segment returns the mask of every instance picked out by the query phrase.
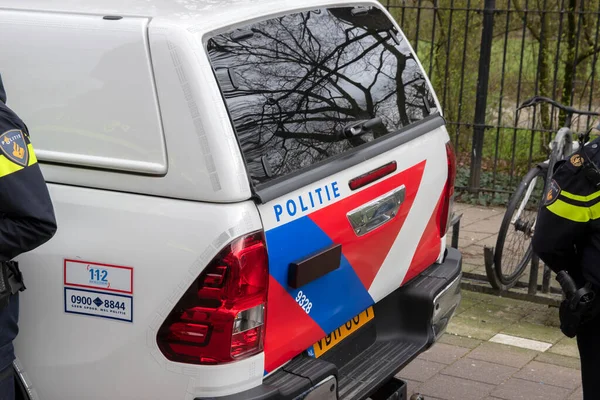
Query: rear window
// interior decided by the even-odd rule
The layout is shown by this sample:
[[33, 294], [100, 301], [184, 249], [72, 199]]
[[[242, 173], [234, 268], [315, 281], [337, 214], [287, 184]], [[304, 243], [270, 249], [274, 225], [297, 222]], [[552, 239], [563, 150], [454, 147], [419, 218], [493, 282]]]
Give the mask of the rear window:
[[[374, 7], [321, 9], [291, 14], [259, 22], [211, 38], [208, 43], [209, 57], [221, 89], [253, 183], [260, 186], [274, 179], [308, 168], [397, 131], [423, 119], [437, 110], [424, 76], [406, 42], [381, 10]], [[354, 135], [349, 128], [355, 125]]]

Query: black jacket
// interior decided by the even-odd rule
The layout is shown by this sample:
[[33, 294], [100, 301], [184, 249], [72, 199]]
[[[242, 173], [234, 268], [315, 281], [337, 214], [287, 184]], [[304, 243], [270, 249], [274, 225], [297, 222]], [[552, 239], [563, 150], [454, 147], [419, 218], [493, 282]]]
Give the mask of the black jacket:
[[53, 207], [45, 181], [42, 174], [29, 138], [29, 133], [25, 124], [7, 105], [7, 96], [0, 76], [0, 261], [10, 260], [25, 252], [31, 251], [51, 239], [57, 230], [57, 226]]
[[590, 177], [596, 170], [600, 177], [600, 172], [597, 168], [600, 163], [600, 139], [596, 139], [560, 163], [555, 171], [549, 188], [542, 198], [543, 203], [537, 219], [532, 243], [534, 251], [547, 266], [556, 273], [562, 270], [568, 271], [580, 283], [589, 282], [600, 288], [600, 183], [596, 184]]

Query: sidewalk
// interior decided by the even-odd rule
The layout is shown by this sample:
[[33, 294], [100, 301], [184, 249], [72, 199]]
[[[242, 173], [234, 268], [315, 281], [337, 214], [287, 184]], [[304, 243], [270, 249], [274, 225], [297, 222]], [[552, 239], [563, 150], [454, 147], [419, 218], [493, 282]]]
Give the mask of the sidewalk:
[[[459, 240], [459, 249], [463, 256], [463, 272], [476, 274], [486, 277], [484, 258], [484, 246], [492, 248], [496, 246], [497, 235], [505, 212], [505, 208], [499, 207], [486, 207], [462, 203], [456, 203], [453, 210], [458, 214], [462, 214], [460, 225]], [[520, 278], [519, 281], [525, 284], [529, 283], [529, 275], [530, 269], [528, 267]], [[542, 284], [544, 265], [541, 261], [538, 273], [538, 284]], [[552, 275], [550, 282], [551, 287], [560, 287]]]
[[[582, 399], [579, 359], [576, 341], [565, 337], [560, 331], [557, 308], [530, 302], [463, 290], [463, 299], [460, 307], [440, 341], [416, 359], [397, 375], [408, 383], [408, 394], [420, 393], [428, 400], [556, 400], [569, 400]], [[455, 205], [455, 212], [463, 214], [460, 225], [459, 248], [463, 255], [463, 271], [485, 277], [484, 246], [495, 247], [497, 235], [505, 210], [499, 207], [484, 207], [460, 203]], [[520, 280], [528, 283], [529, 268]], [[541, 285], [543, 263], [539, 272], [539, 281]], [[551, 286], [558, 286], [552, 277]]]
[[485, 275], [484, 252], [483, 254], [484, 246], [495, 247], [499, 228], [505, 212], [505, 208], [495, 207], [485, 207], [461, 203], [455, 203], [454, 208], [455, 214], [463, 214], [460, 222], [459, 243], [459, 249], [463, 255], [463, 271]]
[[463, 291], [463, 302], [442, 339], [429, 350], [422, 354], [397, 375], [407, 382], [409, 395], [416, 392], [420, 393], [428, 400], [478, 400], [482, 399], [525, 400], [582, 399], [578, 353], [575, 340], [566, 338], [556, 326], [558, 322], [558, 311], [547, 306], [485, 294]]

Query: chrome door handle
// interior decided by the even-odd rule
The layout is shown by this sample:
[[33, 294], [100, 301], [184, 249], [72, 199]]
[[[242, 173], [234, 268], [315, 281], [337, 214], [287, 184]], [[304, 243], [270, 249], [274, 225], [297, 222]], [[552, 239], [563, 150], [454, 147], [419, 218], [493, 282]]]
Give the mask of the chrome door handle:
[[390, 221], [396, 216], [399, 209], [405, 198], [405, 185], [402, 186], [375, 199], [347, 213], [347, 217], [357, 236], [361, 236], [385, 224]]

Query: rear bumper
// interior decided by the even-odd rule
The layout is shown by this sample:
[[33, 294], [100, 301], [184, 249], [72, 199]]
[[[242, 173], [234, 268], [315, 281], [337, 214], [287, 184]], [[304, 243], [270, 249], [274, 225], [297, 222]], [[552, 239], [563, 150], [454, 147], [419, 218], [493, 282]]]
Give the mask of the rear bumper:
[[[317, 359], [301, 355], [265, 379], [262, 385], [241, 393], [222, 397], [198, 398], [194, 400], [310, 400], [314, 399], [333, 400], [362, 400], [367, 398], [406, 398], [406, 396], [394, 397], [393, 389], [405, 393], [406, 385], [393, 377], [416, 357], [436, 342], [443, 333], [461, 300], [460, 287], [462, 259], [460, 251], [449, 247], [444, 262], [433, 265], [413, 280], [374, 305], [375, 319], [373, 324], [344, 344], [348, 348], [340, 348], [339, 354]], [[373, 341], [351, 359], [343, 356], [347, 349], [359, 348], [363, 339], [368, 336]]]

